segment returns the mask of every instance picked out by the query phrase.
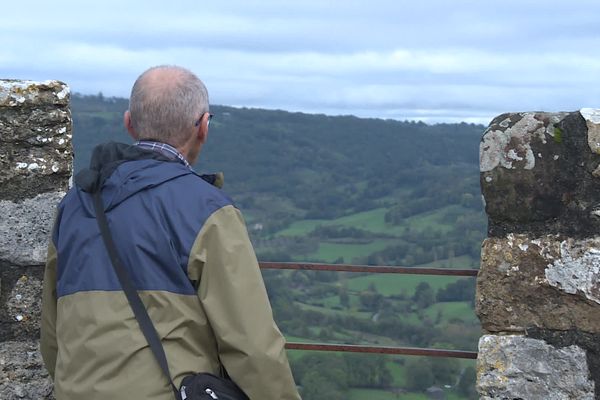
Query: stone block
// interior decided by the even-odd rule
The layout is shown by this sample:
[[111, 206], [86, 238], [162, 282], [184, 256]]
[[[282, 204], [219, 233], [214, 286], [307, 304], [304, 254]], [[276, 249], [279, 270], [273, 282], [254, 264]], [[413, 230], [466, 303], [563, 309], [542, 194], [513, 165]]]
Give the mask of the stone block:
[[9, 267], [3, 266], [0, 299], [2, 306], [0, 309], [0, 337], [2, 341], [13, 340], [37, 340], [40, 336], [41, 306], [41, 296], [43, 281], [43, 267], [35, 266], [26, 268], [18, 267]]
[[584, 109], [572, 113], [555, 113], [533, 112], [504, 114], [494, 119], [484, 134], [480, 146], [481, 185], [489, 221], [489, 228], [491, 236], [500, 236], [510, 233], [532, 232], [538, 235], [553, 233], [560, 233], [572, 236], [587, 236], [600, 231], [600, 152], [589, 143], [600, 143], [596, 133], [600, 128], [597, 110]]
[[38, 342], [32, 341], [23, 342], [19, 341], [5, 341], [0, 343], [0, 399], [7, 400], [27, 399], [44, 400], [54, 400], [52, 382], [48, 373], [43, 366], [39, 350]]
[[516, 235], [510, 234], [502, 238], [489, 238], [484, 241], [482, 248], [482, 263], [477, 281], [476, 312], [484, 329], [490, 332], [525, 332], [528, 328], [541, 327], [546, 329], [563, 331], [575, 329], [590, 333], [600, 333], [600, 237], [585, 239], [575, 239], [562, 237], [558, 235], [548, 235], [533, 239], [525, 235]]
[[48, 242], [50, 238], [57, 205], [65, 192], [49, 192], [40, 194], [33, 198], [25, 199], [18, 203], [0, 199], [0, 215], [4, 216], [0, 221], [0, 261], [5, 261], [12, 264], [25, 266], [32, 265], [41, 265], [45, 263]]
[[479, 355], [477, 363], [477, 388], [482, 400], [503, 399], [533, 399], [556, 400], [574, 399], [581, 400], [593, 400], [595, 396], [594, 382], [591, 380], [585, 351], [576, 345], [561, 348], [557, 348], [548, 344], [542, 340], [534, 339], [514, 335], [504, 336], [486, 335], [481, 338], [479, 344]]
[[59, 81], [51, 80], [40, 82], [25, 80], [12, 80], [0, 80], [0, 107], [38, 107], [41, 105], [64, 106], [68, 106], [70, 98], [70, 91], [67, 85]]
[[55, 80], [43, 82], [0, 80], [0, 168], [3, 172], [0, 176], [0, 200], [20, 201], [24, 198], [30, 198], [40, 193], [54, 191], [66, 191], [69, 178], [72, 174], [71, 115], [68, 107], [70, 96], [68, 86]]

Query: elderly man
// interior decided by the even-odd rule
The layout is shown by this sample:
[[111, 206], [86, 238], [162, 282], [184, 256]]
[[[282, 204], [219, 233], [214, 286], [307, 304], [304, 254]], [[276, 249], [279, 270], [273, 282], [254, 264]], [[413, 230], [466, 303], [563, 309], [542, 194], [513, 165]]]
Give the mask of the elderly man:
[[97, 146], [89, 167], [77, 175], [74, 186], [60, 203], [49, 249], [44, 281], [41, 342], [43, 359], [55, 383], [55, 393], [58, 400], [116, 400], [121, 399], [172, 400], [174, 395], [142, 333], [113, 268], [99, 232], [91, 193], [101, 189], [102, 201], [118, 253], [151, 318], [164, 348], [173, 380], [178, 387], [184, 376], [199, 372], [219, 373], [224, 369], [250, 399], [273, 400], [299, 399], [284, 349], [284, 340], [274, 321], [257, 261], [240, 212], [223, 192], [200, 177], [191, 168], [207, 139], [211, 117], [206, 88], [194, 74], [180, 67], [162, 66], [147, 70], [135, 81], [130, 98], [130, 110], [124, 114], [124, 125], [136, 142], [133, 146], [114, 143]]

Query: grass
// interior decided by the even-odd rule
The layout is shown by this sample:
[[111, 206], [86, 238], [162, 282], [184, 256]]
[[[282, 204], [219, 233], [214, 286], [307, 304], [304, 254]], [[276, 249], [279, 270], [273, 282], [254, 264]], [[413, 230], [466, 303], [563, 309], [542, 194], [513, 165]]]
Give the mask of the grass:
[[439, 209], [411, 216], [405, 219], [402, 225], [409, 227], [410, 230], [421, 232], [428, 229], [445, 233], [449, 232], [453, 227], [452, 223], [444, 221], [445, 216], [450, 212], [454, 213], [459, 212], [467, 212], [464, 208], [458, 205], [451, 205]]
[[[425, 393], [414, 393], [413, 392], [401, 393], [396, 394], [388, 390], [366, 389], [350, 389], [348, 393], [348, 400], [428, 400], [429, 398]], [[446, 391], [447, 400], [464, 400], [464, 397], [450, 391]]]
[[[459, 319], [468, 324], [477, 324], [478, 320], [469, 301], [459, 301], [457, 302], [439, 302], [432, 305], [424, 310], [424, 315], [432, 321], [436, 321], [438, 315], [441, 311], [441, 318], [438, 324], [445, 324], [455, 319]], [[332, 296], [322, 299], [323, 307], [301, 303], [297, 303], [303, 310], [311, 310], [320, 312], [326, 315], [331, 315], [348, 316], [365, 319], [371, 319], [373, 312], [361, 311], [356, 310], [360, 307], [358, 296], [350, 295], [350, 304], [351, 308], [334, 309], [334, 307], [340, 307], [339, 296]], [[403, 317], [404, 322], [416, 325], [420, 325], [422, 323], [415, 312]]]
[[276, 236], [305, 236], [315, 228], [320, 225], [329, 225], [327, 220], [306, 219], [294, 222], [287, 228], [281, 231], [277, 232]]
[[350, 316], [360, 318], [370, 318], [372, 314], [371, 312], [364, 312], [356, 311], [345, 309], [340, 310], [329, 308], [328, 304], [325, 304], [325, 307], [321, 307], [319, 306], [302, 303], [297, 302], [296, 304], [305, 310], [309, 310], [316, 311], [322, 313], [326, 315], [331, 315]]
[[389, 208], [384, 207], [378, 208], [371, 210], [352, 214], [332, 220], [316, 219], [309, 219], [294, 222], [287, 228], [276, 233], [277, 236], [304, 236], [320, 225], [327, 226], [337, 226], [357, 228], [375, 233], [393, 235], [400, 237], [408, 230], [417, 231], [421, 232], [428, 229], [444, 233], [449, 232], [452, 228], [452, 223], [445, 220], [448, 213], [457, 213], [468, 211], [459, 205], [451, 205], [439, 209], [418, 214], [408, 217], [400, 225], [393, 225], [385, 222], [385, 215]]
[[330, 263], [333, 262], [342, 257], [346, 263], [351, 263], [354, 258], [359, 257], [366, 257], [375, 252], [385, 249], [393, 241], [384, 239], [382, 240], [374, 240], [369, 243], [360, 244], [352, 243], [338, 243], [324, 242], [319, 244], [318, 250], [314, 253], [308, 254], [296, 259], [296, 261], [301, 261], [318, 260]]
[[393, 361], [387, 362], [387, 366], [392, 376], [393, 380], [392, 384], [397, 387], [402, 387], [406, 386], [406, 370], [405, 366]]
[[[321, 300], [325, 307], [332, 308], [338, 307], [342, 307], [341, 305], [339, 295], [334, 296], [326, 297]], [[357, 309], [361, 307], [360, 299], [359, 299], [358, 295], [353, 294], [349, 292], [349, 309]], [[354, 312], [353, 316], [354, 315], [359, 314], [364, 314], [369, 316], [373, 313], [361, 312]]]
[[383, 390], [369, 389], [351, 389], [348, 393], [348, 400], [428, 400], [428, 398], [425, 394], [417, 393], [404, 393], [396, 394], [390, 391]]
[[285, 335], [285, 337], [286, 341], [291, 342], [311, 343], [316, 343], [317, 341], [315, 340], [301, 337], [289, 335]]
[[389, 224], [386, 224], [384, 219], [385, 213], [389, 210], [386, 208], [379, 208], [371, 210], [357, 213], [342, 217], [335, 220], [334, 221], [333, 225], [339, 225], [347, 227], [352, 227], [361, 229], [376, 233], [389, 233], [394, 234], [397, 227]]
[[386, 224], [384, 219], [385, 213], [389, 210], [386, 208], [379, 208], [371, 210], [357, 213], [331, 220], [315, 219], [310, 219], [298, 221], [291, 224], [290, 227], [278, 232], [277, 235], [286, 236], [304, 236], [320, 225], [327, 226], [335, 226], [352, 227], [361, 229], [376, 233], [381, 233], [394, 234], [401, 233], [405, 230], [392, 225]]
[[353, 278], [347, 280], [348, 289], [352, 291], [362, 291], [368, 289], [372, 283], [379, 293], [386, 296], [397, 295], [404, 292], [411, 297], [420, 282], [426, 282], [436, 291], [440, 288], [444, 287], [448, 284], [454, 282], [460, 278], [445, 276], [426, 276], [397, 274], [370, 274], [370, 275]]
[[426, 309], [425, 314], [434, 322], [439, 312], [442, 311], [442, 318], [441, 323], [448, 322], [453, 319], [460, 319], [469, 323], [476, 323], [478, 320], [473, 309], [469, 301], [463, 301], [461, 302], [442, 302], [434, 304]]
[[449, 268], [460, 269], [479, 268], [479, 259], [475, 260], [475, 259], [468, 255], [462, 255], [460, 256], [454, 257], [451, 259], [442, 259], [423, 264], [415, 265], [415, 267], [424, 268]]
[[[439, 312], [441, 311], [441, 320], [435, 325], [442, 325], [447, 323], [454, 319], [459, 319], [468, 324], [473, 324], [478, 323], [478, 320], [473, 309], [468, 301], [464, 301], [462, 302], [442, 302], [436, 303], [424, 310], [424, 315], [432, 321], [436, 321]], [[422, 323], [419, 318], [416, 312], [414, 312], [407, 315], [404, 320], [407, 323], [415, 325], [419, 325]]]

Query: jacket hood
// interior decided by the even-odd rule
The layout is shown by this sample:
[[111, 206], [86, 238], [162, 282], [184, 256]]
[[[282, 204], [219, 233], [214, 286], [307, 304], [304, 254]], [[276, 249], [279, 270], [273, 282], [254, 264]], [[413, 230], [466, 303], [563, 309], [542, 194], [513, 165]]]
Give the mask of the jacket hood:
[[[81, 201], [90, 214], [94, 216], [91, 194], [101, 190], [106, 211], [138, 192], [183, 175], [194, 174], [194, 172], [177, 160], [173, 160], [164, 156], [157, 152], [140, 148], [141, 147], [120, 143], [111, 142], [94, 147], [89, 168], [84, 169], [75, 176], [74, 182], [78, 189]], [[162, 168], [165, 162], [169, 164], [169, 168]]]

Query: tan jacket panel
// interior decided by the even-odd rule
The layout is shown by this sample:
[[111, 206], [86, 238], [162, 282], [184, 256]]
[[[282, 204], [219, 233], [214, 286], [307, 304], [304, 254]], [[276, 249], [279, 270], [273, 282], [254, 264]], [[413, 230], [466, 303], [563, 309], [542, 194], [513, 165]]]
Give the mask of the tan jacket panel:
[[57, 355], [56, 325], [57, 303], [56, 280], [57, 253], [54, 245], [50, 239], [47, 256], [44, 278], [42, 296], [41, 334], [40, 344], [42, 357], [46, 367], [51, 377], [54, 378], [55, 366]]
[[[58, 349], [55, 378], [55, 392], [58, 400], [127, 400], [134, 399], [173, 400], [173, 394], [152, 353], [123, 292], [117, 291], [93, 291], [77, 293], [62, 297], [58, 301], [57, 325]], [[167, 356], [171, 373], [178, 387], [183, 376], [202, 371], [218, 373], [219, 367], [214, 336], [197, 297], [193, 295], [181, 295], [163, 291], [140, 291], [139, 293], [158, 332]]]
[[205, 223], [191, 251], [188, 267], [190, 279], [200, 281], [198, 295], [217, 339], [220, 358], [230, 376], [252, 400], [296, 400], [300, 398], [293, 379], [285, 351], [285, 340], [274, 322], [272, 312], [256, 257], [240, 212], [232, 206], [226, 206], [214, 213]]

